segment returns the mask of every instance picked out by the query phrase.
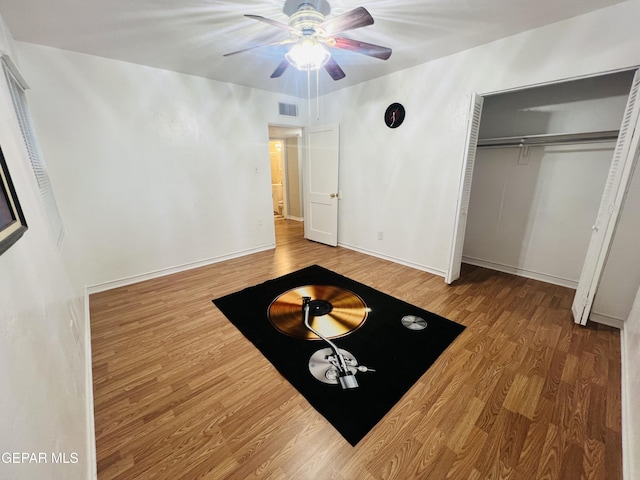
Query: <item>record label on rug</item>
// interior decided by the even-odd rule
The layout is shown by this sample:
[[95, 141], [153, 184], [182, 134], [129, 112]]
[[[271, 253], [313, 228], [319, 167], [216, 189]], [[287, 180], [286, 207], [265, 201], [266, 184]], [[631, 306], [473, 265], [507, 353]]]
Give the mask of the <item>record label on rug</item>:
[[307, 340], [320, 340], [318, 336], [313, 333], [304, 326], [304, 319], [302, 307], [304, 297], [310, 297], [310, 325], [327, 338], [337, 338], [350, 334], [364, 324], [370, 310], [360, 296], [347, 289], [329, 285], [307, 285], [289, 290], [277, 297], [268, 308], [268, 317], [272, 325], [281, 332], [292, 337]]
[[425, 329], [427, 326], [427, 322], [423, 318], [413, 315], [407, 315], [402, 317], [401, 322], [405, 327], [411, 330], [415, 330], [417, 331]]

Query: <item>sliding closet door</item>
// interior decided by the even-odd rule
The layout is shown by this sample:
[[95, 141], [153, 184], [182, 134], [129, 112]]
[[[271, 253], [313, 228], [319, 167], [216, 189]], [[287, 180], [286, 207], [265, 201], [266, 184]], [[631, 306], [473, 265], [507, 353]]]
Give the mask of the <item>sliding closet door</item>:
[[450, 253], [449, 267], [445, 279], [446, 283], [450, 284], [460, 277], [465, 232], [471, 188], [478, 138], [480, 123], [483, 101], [483, 97], [473, 93], [469, 116], [467, 138], [465, 148], [465, 155], [459, 189], [458, 201], [456, 213], [456, 220]]
[[613, 237], [616, 224], [632, 175], [638, 154], [640, 135], [640, 71], [635, 74], [628, 100], [615, 151], [595, 225], [592, 229], [592, 235], [584, 265], [582, 270], [572, 308], [575, 322], [583, 325], [587, 322]]

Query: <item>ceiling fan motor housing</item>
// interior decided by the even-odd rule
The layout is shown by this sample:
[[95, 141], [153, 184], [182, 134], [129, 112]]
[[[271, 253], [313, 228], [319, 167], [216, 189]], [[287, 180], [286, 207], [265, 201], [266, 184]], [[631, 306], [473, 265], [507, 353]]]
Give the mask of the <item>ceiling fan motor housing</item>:
[[312, 35], [316, 33], [322, 33], [316, 27], [324, 21], [325, 17], [321, 12], [317, 11], [313, 5], [309, 3], [303, 3], [295, 13], [290, 16], [289, 26], [299, 31], [304, 36]]
[[306, 5], [310, 5], [317, 11], [324, 15], [325, 17], [331, 13], [331, 7], [327, 0], [286, 0], [283, 9], [283, 13], [289, 17], [299, 11], [301, 7]]

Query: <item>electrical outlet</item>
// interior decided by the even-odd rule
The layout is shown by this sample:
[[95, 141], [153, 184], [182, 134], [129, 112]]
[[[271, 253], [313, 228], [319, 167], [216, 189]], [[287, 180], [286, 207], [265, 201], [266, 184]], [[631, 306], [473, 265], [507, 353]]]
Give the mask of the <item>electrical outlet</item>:
[[378, 240], [383, 240], [383, 235], [384, 235], [382, 231], [379, 231], [378, 234]]

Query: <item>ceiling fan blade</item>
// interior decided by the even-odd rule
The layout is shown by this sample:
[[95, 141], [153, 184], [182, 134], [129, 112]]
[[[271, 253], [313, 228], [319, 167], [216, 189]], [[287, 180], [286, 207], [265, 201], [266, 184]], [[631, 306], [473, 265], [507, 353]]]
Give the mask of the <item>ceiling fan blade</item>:
[[324, 67], [329, 74], [332, 78], [332, 79], [336, 81], [342, 79], [347, 75], [345, 73], [334, 59], [331, 56]]
[[263, 22], [268, 24], [288, 31], [294, 33], [300, 33], [295, 29], [286, 24], [258, 15], [245, 14], [244, 16], [255, 20]]
[[270, 78], [277, 78], [281, 76], [289, 66], [289, 62], [287, 60], [283, 60], [274, 71], [271, 75]]
[[285, 40], [279, 41], [266, 44], [263, 44], [250, 47], [236, 51], [224, 54], [223, 56], [229, 56], [234, 55], [248, 51], [260, 48], [272, 46], [284, 45], [289, 43], [293, 43], [296, 41], [292, 39], [287, 39]]
[[357, 53], [381, 59], [386, 61], [391, 55], [392, 51], [390, 48], [345, 38], [335, 37], [335, 44], [331, 45], [333, 47], [351, 51]]
[[324, 31], [326, 35], [331, 35], [359, 28], [370, 25], [374, 23], [374, 19], [364, 7], [360, 7], [325, 21], [318, 26], [318, 27]]

